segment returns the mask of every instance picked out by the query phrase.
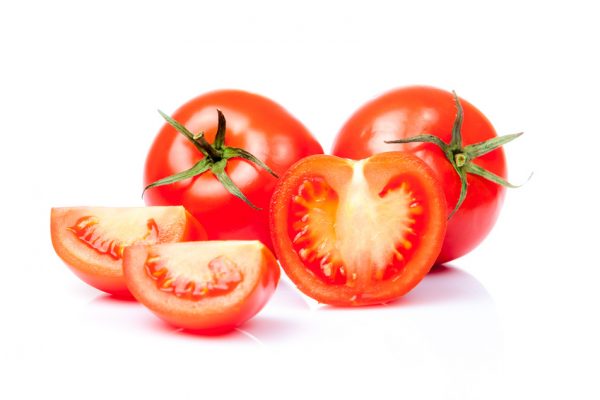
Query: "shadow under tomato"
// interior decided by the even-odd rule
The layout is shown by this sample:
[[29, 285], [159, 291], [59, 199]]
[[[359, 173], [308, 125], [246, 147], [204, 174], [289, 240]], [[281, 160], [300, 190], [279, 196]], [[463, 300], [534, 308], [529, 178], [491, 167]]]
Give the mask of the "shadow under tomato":
[[247, 334], [251, 335], [263, 343], [273, 343], [283, 339], [295, 336], [298, 332], [302, 331], [302, 323], [296, 318], [286, 318], [271, 316], [260, 316], [260, 315], [244, 323], [239, 329], [243, 331]]
[[292, 309], [297, 310], [307, 310], [310, 308], [307, 302], [301, 293], [299, 289], [296, 288], [294, 284], [287, 280], [287, 278], [282, 278], [279, 282], [276, 290], [266, 307], [271, 307], [284, 308], [288, 310]]
[[105, 303], [116, 303], [114, 304], [123, 303], [134, 303], [138, 301], [130, 294], [126, 295], [117, 295], [105, 293], [102, 293], [93, 300], [94, 302]]
[[285, 336], [295, 331], [294, 324], [289, 321], [269, 316], [256, 316], [242, 325], [231, 329], [206, 331], [198, 331], [180, 328], [172, 325], [158, 318], [149, 319], [143, 322], [151, 329], [157, 332], [173, 335], [193, 340], [216, 341], [251, 342], [263, 346], [268, 342], [279, 336]]
[[478, 280], [468, 273], [464, 271], [447, 264], [442, 265], [436, 265], [422, 281], [413, 289], [401, 298], [382, 304], [378, 304], [355, 307], [350, 306], [344, 307], [325, 305], [320, 305], [318, 308], [325, 311], [330, 310], [346, 310], [367, 309], [383, 307], [402, 307], [421, 306], [439, 304], [447, 304], [456, 301], [477, 301], [486, 300], [491, 301], [491, 297], [489, 293]]
[[156, 333], [162, 333], [170, 335], [177, 335], [181, 337], [194, 338], [204, 338], [208, 339], [215, 338], [235, 338], [240, 335], [233, 329], [208, 332], [207, 331], [203, 332], [185, 329], [173, 325], [153, 315], [148, 311], [147, 316], [140, 322], [147, 329]]
[[401, 299], [384, 304], [361, 307], [337, 307], [321, 305], [314, 309], [306, 323], [314, 327], [313, 340], [324, 344], [328, 350], [342, 352], [350, 348], [358, 359], [380, 353], [387, 358], [397, 360], [398, 365], [423, 366], [425, 370], [432, 365], [445, 369], [451, 375], [460, 376], [461, 371], [466, 371], [470, 374], [477, 374], [483, 371], [493, 377], [499, 367], [502, 350], [502, 332], [493, 299], [481, 283], [467, 272], [447, 265], [438, 267], [421, 281], [418, 286]]
[[431, 269], [428, 274], [429, 275], [443, 274], [446, 273], [451, 272], [455, 268], [451, 265], [447, 264], [435, 264]]
[[462, 301], [472, 301], [476, 302], [485, 301], [493, 302], [490, 294], [480, 282], [474, 277], [463, 270], [459, 269], [447, 264], [435, 266], [430, 272], [415, 288], [403, 297], [389, 304], [391, 305], [406, 306], [417, 306]]

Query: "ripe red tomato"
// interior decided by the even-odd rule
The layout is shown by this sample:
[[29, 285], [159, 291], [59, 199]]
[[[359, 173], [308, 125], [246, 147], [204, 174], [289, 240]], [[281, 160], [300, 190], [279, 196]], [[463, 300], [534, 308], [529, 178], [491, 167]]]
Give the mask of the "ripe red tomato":
[[299, 289], [320, 302], [334, 305], [351, 306], [381, 303], [395, 299], [412, 289], [429, 271], [440, 251], [446, 227], [446, 204], [444, 195], [430, 168], [415, 156], [398, 152], [387, 152], [359, 161], [323, 155], [310, 156], [293, 165], [280, 180], [272, 199], [270, 222], [274, 247], [282, 267]]
[[[513, 186], [506, 182], [506, 167], [504, 151], [499, 146], [517, 137], [520, 134], [498, 137], [489, 120], [476, 108], [465, 100], [454, 98], [452, 93], [431, 87], [414, 86], [393, 90], [365, 104], [350, 117], [336, 137], [332, 151], [334, 155], [355, 159], [361, 159], [381, 152], [398, 150], [418, 156], [432, 168], [444, 191], [447, 200], [449, 219], [445, 240], [437, 262], [443, 263], [465, 255], [477, 246], [487, 235], [494, 225], [503, 202], [505, 191], [504, 186]], [[392, 144], [385, 142], [399, 139], [405, 142]], [[462, 202], [461, 193], [467, 195]]]
[[175, 243], [156, 245], [141, 245], [129, 247], [125, 250], [123, 266], [128, 287], [135, 298], [162, 319], [175, 326], [205, 333], [217, 333], [233, 329], [259, 312], [274, 292], [280, 275], [279, 267], [272, 253], [259, 241], [206, 241], [202, 242]]
[[176, 207], [105, 208], [105, 207], [52, 208], [51, 213], [51, 235], [54, 248], [59, 256], [81, 280], [98, 289], [119, 296], [125, 296], [129, 294], [123, 275], [122, 262], [124, 248], [129, 245], [143, 243], [147, 244], [206, 239], [206, 234], [203, 227], [182, 206]]
[[[277, 180], [265, 167], [269, 167], [275, 175], [282, 174], [296, 161], [308, 155], [323, 153], [322, 147], [301, 123], [275, 102], [258, 95], [236, 90], [222, 90], [205, 94], [188, 102], [176, 111], [159, 132], [147, 156], [144, 181], [146, 187], [145, 202], [151, 205], [184, 205], [205, 227], [210, 239], [257, 239], [271, 247], [268, 225], [268, 205]], [[162, 179], [174, 175], [179, 181]], [[153, 187], [157, 180], [162, 185]]]

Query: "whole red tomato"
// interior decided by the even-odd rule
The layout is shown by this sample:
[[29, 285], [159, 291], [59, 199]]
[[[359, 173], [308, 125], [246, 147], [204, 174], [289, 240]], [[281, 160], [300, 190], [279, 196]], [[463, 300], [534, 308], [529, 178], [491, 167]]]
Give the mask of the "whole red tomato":
[[443, 263], [465, 255], [477, 246], [487, 235], [494, 225], [502, 205], [506, 186], [513, 186], [506, 182], [506, 165], [504, 153], [500, 146], [519, 136], [519, 134], [498, 137], [490, 121], [473, 105], [444, 90], [423, 86], [398, 88], [376, 98], [359, 108], [345, 124], [335, 139], [332, 153], [338, 156], [355, 159], [362, 159], [377, 153], [389, 151], [404, 151], [418, 156], [432, 168], [446, 195], [449, 218], [445, 239], [437, 263]]
[[167, 121], [158, 134], [147, 156], [144, 179], [146, 203], [150, 205], [182, 205], [199, 220], [206, 229], [209, 239], [256, 239], [271, 247], [268, 219], [269, 202], [277, 180], [276, 176], [284, 173], [294, 162], [308, 155], [323, 153], [322, 147], [304, 126], [281, 106], [262, 96], [238, 90], [221, 90], [204, 94], [184, 104], [170, 117], [161, 113]]

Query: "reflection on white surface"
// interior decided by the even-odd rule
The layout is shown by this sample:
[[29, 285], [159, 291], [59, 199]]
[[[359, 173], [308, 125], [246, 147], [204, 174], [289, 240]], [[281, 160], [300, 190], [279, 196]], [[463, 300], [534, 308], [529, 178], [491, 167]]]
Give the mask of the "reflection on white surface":
[[[310, 365], [311, 375], [322, 375], [323, 383], [328, 384], [326, 377], [332, 374], [346, 376], [350, 385], [355, 378], [376, 381], [390, 380], [412, 392], [419, 392], [432, 398], [444, 398], [447, 392], [463, 394], [465, 399], [471, 393], [490, 393], [489, 398], [494, 398], [501, 374], [502, 342], [499, 324], [493, 301], [486, 289], [473, 277], [464, 271], [449, 267], [440, 267], [431, 273], [411, 292], [403, 298], [387, 305], [358, 308], [339, 308], [321, 305], [303, 296], [287, 280], [283, 280], [276, 296], [264, 312], [242, 327], [274, 352], [276, 362], [285, 362], [292, 358], [297, 365]], [[372, 396], [372, 392], [365, 388], [361, 395]], [[435, 383], [430, 381], [431, 376], [437, 376]]]
[[[433, 271], [411, 292], [399, 300], [384, 305], [355, 308], [341, 308], [321, 305], [306, 297], [296, 290], [288, 280], [282, 280], [274, 297], [265, 309], [254, 319], [244, 325], [243, 329], [271, 344], [297, 340], [303, 336], [317, 335], [323, 340], [340, 341], [340, 330], [347, 332], [367, 332], [379, 329], [406, 328], [410, 326], [424, 332], [434, 340], [437, 336], [434, 332], [444, 332], [444, 341], [453, 335], [457, 341], [477, 342], [481, 340], [495, 347], [498, 342], [498, 322], [492, 299], [487, 291], [474, 277], [463, 271], [450, 267], [441, 266]], [[301, 325], [291, 332], [286, 326]]]
[[[248, 341], [247, 339], [269, 346], [283, 345], [308, 339], [326, 342], [334, 346], [345, 341], [375, 335], [382, 339], [379, 343], [397, 343], [391, 347], [401, 346], [403, 335], [418, 335], [433, 348], [446, 353], [465, 346], [473, 356], [500, 348], [499, 327], [493, 302], [488, 292], [474, 277], [456, 268], [442, 266], [435, 269], [412, 291], [401, 299], [384, 305], [353, 308], [339, 308], [319, 304], [302, 294], [286, 278], [282, 279], [273, 297], [263, 311], [235, 331], [215, 337], [222, 342]], [[202, 341], [205, 337], [186, 332], [162, 322], [137, 302], [116, 299], [109, 295], [101, 294], [91, 301], [85, 311], [86, 319], [95, 320], [104, 325], [111, 323], [116, 326], [126, 324], [133, 330], [141, 329], [159, 334], [187, 336]]]
[[[250, 376], [276, 375], [289, 380], [289, 376], [310, 374], [312, 385], [327, 385], [333, 376], [345, 380], [345, 385], [357, 385], [354, 389], [346, 387], [357, 395], [371, 397], [391, 382], [407, 393], [421, 393], [422, 398], [446, 398], [444, 394], [450, 392], [458, 394], [462, 398], [471, 398], [472, 394], [491, 393], [487, 398], [495, 398], [501, 377], [502, 343], [498, 319], [492, 298], [482, 285], [468, 273], [451, 267], [441, 267], [431, 273], [411, 292], [402, 299], [385, 305], [356, 308], [339, 308], [321, 305], [304, 296], [284, 277], [273, 298], [257, 316], [236, 330], [220, 336], [199, 336], [173, 327], [161, 321], [138, 303], [117, 300], [105, 295], [98, 296], [82, 309], [77, 329], [81, 331], [92, 330], [94, 334], [127, 343], [120, 349], [134, 359], [139, 368], [152, 370], [153, 365], [178, 360], [196, 368], [196, 360], [210, 360], [211, 372], [218, 375], [231, 368], [230, 361], [235, 360], [235, 368], [245, 369], [249, 363], [258, 362]], [[388, 382], [379, 388], [354, 382], [357, 377], [364, 382]], [[107, 357], [99, 347], [90, 351], [98, 357]], [[299, 388], [299, 393], [310, 395], [312, 386]], [[188, 374], [180, 369], [175, 374]], [[153, 349], [150, 357], [147, 348]]]

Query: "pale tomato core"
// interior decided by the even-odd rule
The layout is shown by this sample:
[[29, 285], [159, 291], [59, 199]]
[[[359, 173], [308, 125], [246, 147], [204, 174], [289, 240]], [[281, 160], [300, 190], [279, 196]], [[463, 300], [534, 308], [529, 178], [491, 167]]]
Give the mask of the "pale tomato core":
[[308, 269], [325, 282], [356, 287], [366, 286], [370, 281], [396, 279], [418, 246], [419, 238], [418, 233], [425, 225], [425, 217], [418, 181], [409, 175], [398, 175], [389, 180], [383, 187], [372, 187], [365, 177], [363, 168], [365, 161], [348, 161], [353, 167], [352, 179], [343, 185], [328, 182], [326, 174], [306, 176], [291, 199], [288, 232], [294, 249]]

